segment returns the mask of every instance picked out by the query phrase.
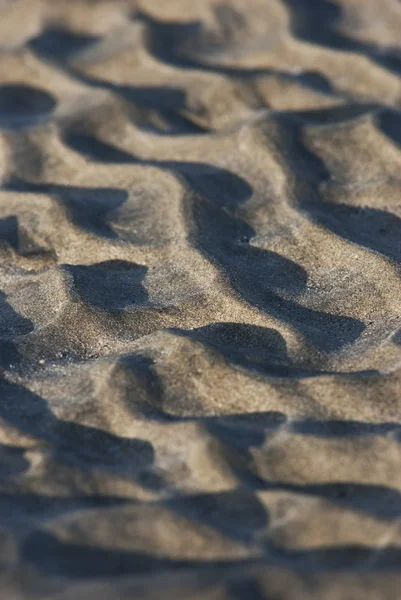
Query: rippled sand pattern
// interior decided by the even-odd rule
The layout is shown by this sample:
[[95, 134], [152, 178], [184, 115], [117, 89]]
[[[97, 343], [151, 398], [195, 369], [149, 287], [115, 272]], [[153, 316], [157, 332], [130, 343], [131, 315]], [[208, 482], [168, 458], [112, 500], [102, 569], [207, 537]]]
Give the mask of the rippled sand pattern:
[[205, 600], [400, 600], [401, 581], [401, 2], [394, 0], [2, 0], [0, 10], [0, 598], [54, 600], [200, 599]]

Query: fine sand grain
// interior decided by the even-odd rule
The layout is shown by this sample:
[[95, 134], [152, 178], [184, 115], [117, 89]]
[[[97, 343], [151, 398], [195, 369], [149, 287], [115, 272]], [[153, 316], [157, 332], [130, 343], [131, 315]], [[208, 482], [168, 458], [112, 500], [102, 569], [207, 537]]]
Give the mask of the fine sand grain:
[[0, 13], [0, 597], [9, 600], [160, 600], [400, 600], [401, 573], [401, 2], [389, 0], [1, 0]]

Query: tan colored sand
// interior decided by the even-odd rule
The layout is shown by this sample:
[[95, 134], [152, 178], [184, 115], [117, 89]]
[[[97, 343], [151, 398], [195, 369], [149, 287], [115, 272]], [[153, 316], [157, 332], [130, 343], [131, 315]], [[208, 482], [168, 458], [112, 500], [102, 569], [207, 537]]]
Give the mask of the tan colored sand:
[[0, 5], [0, 531], [1, 597], [17, 600], [149, 599], [261, 600], [399, 600], [401, 489], [401, 115], [400, 2], [368, 0], [165, 0], [4, 0]]

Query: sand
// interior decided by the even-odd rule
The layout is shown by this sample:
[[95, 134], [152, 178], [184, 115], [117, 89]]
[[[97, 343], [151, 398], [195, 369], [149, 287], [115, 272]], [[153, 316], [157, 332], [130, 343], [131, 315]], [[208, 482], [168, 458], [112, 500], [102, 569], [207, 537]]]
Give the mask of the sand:
[[0, 11], [0, 597], [12, 600], [146, 599], [253, 600], [399, 600], [401, 577], [401, 3], [394, 0], [2, 0]]

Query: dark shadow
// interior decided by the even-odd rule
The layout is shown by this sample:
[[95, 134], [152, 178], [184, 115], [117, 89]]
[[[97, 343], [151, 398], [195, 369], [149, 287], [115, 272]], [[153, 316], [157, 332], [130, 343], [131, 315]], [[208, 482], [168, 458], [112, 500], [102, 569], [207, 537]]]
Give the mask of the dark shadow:
[[[185, 23], [169, 21], [170, 22], [159, 21], [142, 10], [138, 11], [133, 14], [133, 18], [146, 24], [147, 30], [147, 36], [146, 41], [147, 47], [155, 57], [164, 62], [183, 68], [202, 68], [201, 64], [198, 65], [196, 61], [185, 56], [184, 52], [180, 52], [180, 48], [190, 40], [193, 41], [199, 38], [202, 30], [202, 23], [198, 21], [194, 21]], [[218, 71], [213, 65], [212, 69]]]
[[290, 10], [292, 31], [295, 36], [308, 42], [332, 48], [365, 55], [382, 67], [399, 75], [401, 74], [401, 57], [397, 48], [389, 50], [372, 43], [368, 43], [355, 40], [339, 32], [338, 28], [342, 15], [342, 10], [339, 5], [329, 0], [283, 0]]
[[[288, 163], [289, 166], [299, 178], [299, 183], [305, 183], [308, 187], [299, 185], [299, 191], [297, 195], [297, 200], [305, 203], [311, 194], [314, 201], [317, 194], [317, 185], [325, 182], [329, 182], [331, 178], [331, 174], [324, 162], [320, 157], [309, 149], [304, 142], [302, 137], [303, 133], [304, 119], [299, 117], [310, 111], [299, 111], [294, 114], [282, 112], [275, 115], [275, 120], [279, 128], [279, 134], [275, 136], [274, 143], [276, 147]], [[358, 104], [354, 105], [359, 111], [359, 108], [363, 109], [366, 105]], [[320, 110], [316, 113], [323, 115], [327, 114], [325, 110]], [[347, 111], [349, 107], [339, 107], [340, 113], [343, 110]], [[260, 123], [263, 131], [264, 124]]]
[[395, 433], [401, 434], [401, 423], [388, 422], [386, 423], [374, 423], [354, 421], [331, 420], [323, 421], [309, 419], [304, 421], [294, 422], [291, 428], [294, 432], [301, 434], [323, 437], [357, 437], [369, 435], [385, 435]]
[[[376, 423], [351, 420], [336, 420], [332, 419], [322, 420], [311, 419], [297, 420], [289, 420], [285, 413], [273, 411], [234, 414], [210, 417], [199, 417], [206, 425], [213, 427], [217, 437], [226, 437], [242, 447], [248, 440], [252, 440], [256, 446], [263, 442], [266, 433], [286, 425], [288, 430], [298, 435], [314, 436], [332, 438], [352, 438], [364, 436], [381, 436], [394, 435], [396, 440], [401, 430], [401, 423], [395, 422]], [[183, 418], [186, 419], [193, 420], [193, 418]]]
[[148, 267], [121, 260], [111, 260], [90, 265], [63, 265], [63, 269], [71, 274], [75, 291], [80, 298], [86, 303], [110, 311], [121, 310], [128, 306], [135, 305], [148, 305], [148, 295], [143, 283]]
[[79, 34], [60, 28], [49, 28], [39, 34], [40, 35], [30, 41], [29, 44], [30, 48], [41, 57], [54, 61], [59, 60], [63, 61], [71, 58], [76, 54], [98, 41], [102, 38], [88, 35]]
[[34, 124], [35, 122], [42, 121], [49, 117], [56, 105], [56, 101], [51, 94], [40, 89], [23, 85], [2, 85], [0, 88], [0, 128], [16, 128]]
[[[41, 522], [53, 519], [72, 512], [88, 509], [99, 509], [116, 506], [121, 506], [135, 503], [134, 499], [121, 497], [96, 495], [75, 494], [72, 496], [61, 497], [63, 496], [26, 493], [2, 492], [0, 495], [0, 523], [19, 531], [31, 530]], [[23, 453], [27, 449], [14, 448], [13, 451]], [[25, 469], [30, 466], [30, 462], [24, 459], [26, 464]]]
[[380, 253], [398, 262], [401, 262], [401, 248], [400, 244], [401, 234], [401, 219], [395, 215], [386, 211], [372, 208], [351, 206], [342, 204], [322, 202], [309, 205], [308, 210], [314, 220], [336, 234], [354, 243]]
[[[163, 86], [154, 86], [150, 87], [140, 86], [121, 86], [115, 85], [102, 81], [100, 85], [110, 90], [124, 98], [124, 99], [145, 111], [139, 124], [140, 128], [144, 126], [149, 129], [153, 130], [160, 135], [191, 135], [208, 133], [210, 130], [199, 125], [191, 120], [187, 105], [187, 96], [186, 91], [176, 88], [170, 88]], [[154, 117], [155, 112], [158, 116], [157, 123]]]
[[161, 161], [156, 161], [152, 164], [182, 175], [192, 189], [197, 193], [203, 195], [210, 195], [217, 206], [229, 206], [233, 207], [238, 206], [244, 202], [252, 196], [253, 189], [245, 179], [229, 170], [207, 164], [187, 162]]
[[228, 586], [228, 598], [231, 598], [233, 600], [273, 600], [273, 597], [267, 597], [265, 593], [261, 588], [258, 582], [254, 578], [250, 577], [241, 577], [230, 582]]
[[36, 394], [17, 384], [4, 380], [0, 380], [0, 395], [2, 399], [0, 406], [0, 417], [6, 422], [26, 433], [34, 436], [51, 445], [50, 449], [55, 459], [64, 462], [75, 465], [84, 470], [93, 467], [112, 471], [152, 489], [159, 489], [162, 480], [151, 469], [154, 459], [154, 451], [152, 445], [147, 441], [135, 438], [131, 439], [120, 437], [97, 428], [60, 420], [51, 412], [46, 401]]
[[6, 299], [7, 297], [5, 293], [0, 291], [0, 368], [7, 368], [10, 364], [17, 365], [20, 361], [20, 356], [13, 341], [16, 337], [25, 335], [33, 331], [34, 327], [32, 321], [18, 314], [8, 303]]
[[221, 322], [190, 330], [174, 330], [174, 332], [199, 341], [219, 352], [229, 361], [244, 368], [257, 371], [265, 375], [281, 377], [295, 376], [299, 377], [306, 372], [295, 367], [287, 353], [285, 340], [277, 330], [273, 329], [239, 323], [229, 323]]
[[398, 490], [384, 486], [372, 484], [364, 484], [352, 482], [328, 483], [298, 485], [276, 481], [278, 482], [260, 482], [259, 488], [266, 489], [284, 490], [290, 492], [318, 496], [335, 503], [345, 508], [369, 514], [376, 518], [390, 521], [401, 518], [401, 494]]
[[209, 428], [213, 435], [230, 440], [235, 444], [242, 448], [250, 444], [259, 445], [264, 441], [266, 432], [273, 430], [283, 425], [287, 422], [287, 416], [283, 413], [276, 411], [268, 411], [264, 412], [258, 412], [226, 414], [215, 416], [178, 416], [161, 412], [148, 415], [150, 419], [168, 421], [172, 422], [199, 421]]
[[32, 534], [25, 543], [22, 552], [23, 558], [34, 567], [47, 574], [76, 578], [119, 577], [126, 575], [138, 575], [148, 573], [157, 573], [185, 569], [195, 570], [203, 572], [228, 568], [238, 564], [244, 565], [249, 564], [250, 560], [230, 561], [176, 560], [158, 557], [140, 552], [96, 548], [90, 546], [66, 543], [58, 539], [51, 534], [38, 531]]
[[215, 416], [178, 416], [160, 412], [160, 413], [149, 414], [149, 419], [168, 421], [173, 422], [198, 421], [204, 424], [216, 437], [230, 440], [239, 447], [245, 447], [251, 444], [256, 445], [262, 444], [265, 438], [266, 432], [273, 430], [283, 425], [287, 422], [287, 416], [283, 413], [276, 411], [268, 411], [264, 412], [258, 412], [226, 414]]
[[[0, 443], [0, 479], [4, 480], [9, 477], [13, 477], [22, 473], [28, 469], [31, 463], [24, 457], [25, 452], [25, 448]], [[4, 516], [0, 508], [1, 517]], [[1, 494], [0, 496], [0, 504], [1, 502]]]
[[268, 543], [263, 559], [241, 559], [226, 561], [220, 560], [216, 561], [176, 560], [158, 557], [140, 552], [97, 548], [86, 545], [63, 542], [51, 534], [38, 531], [29, 536], [23, 546], [22, 553], [23, 559], [40, 571], [50, 575], [77, 578], [118, 577], [129, 575], [178, 570], [190, 570], [202, 575], [211, 572], [230, 570], [236, 566], [241, 567], [254, 564], [277, 566], [314, 572], [318, 569], [347, 571], [358, 570], [368, 565], [370, 570], [395, 570], [401, 567], [401, 549], [394, 546], [379, 548], [353, 545], [336, 547], [321, 547], [314, 550], [288, 551]]
[[309, 88], [325, 94], [331, 95], [335, 95], [336, 92], [331, 83], [325, 76], [320, 73], [316, 71], [305, 71], [297, 75], [291, 76], [300, 83]]
[[369, 571], [386, 570], [394, 570], [398, 571], [401, 566], [401, 548], [396, 546], [374, 547], [354, 545], [326, 547], [322, 547], [312, 550], [285, 550], [269, 544], [268, 547], [271, 554], [271, 559], [276, 561], [280, 564], [285, 563], [287, 567], [311, 570], [315, 572], [321, 569], [330, 570], [353, 571], [369, 567]]
[[91, 136], [84, 133], [66, 132], [63, 139], [66, 144], [75, 151], [101, 163], [122, 164], [131, 164], [136, 162], [129, 153], [125, 152], [114, 147]]
[[18, 254], [26, 258], [36, 258], [40, 257], [44, 258], [48, 258], [56, 261], [56, 254], [53, 248], [42, 248], [36, 241], [32, 239], [29, 233], [25, 229], [20, 227], [16, 216], [10, 216], [0, 220], [0, 247], [4, 244], [9, 246]]
[[[119, 360], [119, 365], [127, 370], [135, 379], [135, 385], [130, 386], [129, 392], [125, 398], [126, 405], [134, 415], [139, 409], [141, 415], [151, 420], [172, 421], [176, 419], [163, 411], [163, 406], [164, 390], [163, 383], [154, 366], [154, 360], [147, 356], [136, 353], [123, 355]], [[138, 382], [141, 389], [145, 392], [144, 396], [136, 394], [136, 389]]]
[[116, 238], [118, 237], [107, 222], [108, 214], [122, 206], [128, 197], [128, 192], [122, 189], [112, 188], [93, 188], [77, 187], [65, 185], [49, 184], [37, 184], [17, 179], [10, 181], [5, 187], [11, 191], [17, 191], [27, 193], [40, 193], [49, 195], [55, 198], [59, 201], [67, 208], [70, 217], [74, 223], [83, 229], [96, 235], [108, 238]]
[[243, 489], [237, 489], [233, 491], [201, 494], [182, 497], [169, 500], [166, 504], [175, 511], [189, 519], [210, 527], [227, 537], [246, 543], [251, 543], [259, 532], [268, 526], [268, 515], [264, 506], [254, 493]]
[[313, 43], [338, 48], [342, 37], [334, 30], [340, 21], [342, 12], [340, 6], [329, 0], [284, 0], [284, 4], [289, 8], [292, 30], [295, 36]]
[[18, 250], [18, 220], [16, 216], [10, 216], [0, 220], [0, 244], [6, 243], [16, 250]]
[[388, 109], [379, 111], [376, 117], [376, 121], [379, 126], [381, 130], [385, 135], [391, 139], [391, 141], [401, 148], [401, 114], [399, 111]]
[[[112, 87], [125, 98], [141, 107], [153, 109], [168, 109], [176, 111], [180, 110], [186, 107], [186, 95], [185, 91], [178, 88], [171, 88], [160, 86], [154, 86], [150, 87], [142, 86], [134, 86], [114, 86]], [[106, 82], [101, 81], [102, 85], [111, 85]]]

